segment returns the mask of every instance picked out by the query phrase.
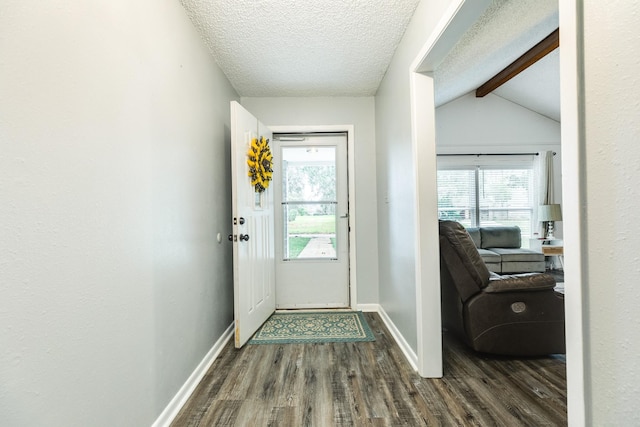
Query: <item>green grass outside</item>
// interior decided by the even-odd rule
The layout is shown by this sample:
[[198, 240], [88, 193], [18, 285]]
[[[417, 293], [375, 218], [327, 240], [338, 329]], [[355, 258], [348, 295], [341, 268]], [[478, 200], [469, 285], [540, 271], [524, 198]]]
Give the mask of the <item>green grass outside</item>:
[[305, 237], [289, 237], [289, 254], [288, 258], [297, 258], [301, 252], [307, 245], [311, 238]]
[[304, 216], [298, 215], [294, 221], [289, 221], [288, 226], [288, 230], [289, 234], [331, 234], [335, 233], [335, 216], [330, 215]]

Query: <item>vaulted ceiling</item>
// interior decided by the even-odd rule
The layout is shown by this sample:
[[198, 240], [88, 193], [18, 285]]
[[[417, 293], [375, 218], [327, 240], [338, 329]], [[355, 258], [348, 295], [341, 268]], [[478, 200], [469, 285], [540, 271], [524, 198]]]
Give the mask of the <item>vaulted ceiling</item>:
[[[558, 28], [559, 22], [557, 0], [494, 0], [477, 22], [467, 31], [445, 59], [437, 68], [435, 73], [436, 105], [441, 105], [476, 89]], [[560, 119], [559, 56], [556, 50], [492, 93], [558, 121]]]
[[[409, 22], [420, 0], [389, 0], [373, 2], [369, 0], [324, 0], [312, 2], [289, 0], [181, 0], [186, 11], [229, 80], [241, 96], [370, 96], [375, 94]], [[462, 38], [435, 71], [436, 104], [441, 105], [474, 90], [558, 27], [558, 0], [494, 0], [480, 19]], [[558, 55], [556, 51], [495, 91], [497, 95], [559, 121]]]

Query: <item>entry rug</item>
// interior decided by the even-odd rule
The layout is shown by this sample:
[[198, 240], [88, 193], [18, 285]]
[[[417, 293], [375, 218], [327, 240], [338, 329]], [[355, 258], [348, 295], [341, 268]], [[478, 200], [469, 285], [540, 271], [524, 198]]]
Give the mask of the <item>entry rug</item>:
[[248, 344], [269, 344], [302, 343], [354, 342], [376, 341], [362, 313], [353, 311], [347, 312], [342, 311], [338, 312], [278, 312], [273, 314], [256, 333]]

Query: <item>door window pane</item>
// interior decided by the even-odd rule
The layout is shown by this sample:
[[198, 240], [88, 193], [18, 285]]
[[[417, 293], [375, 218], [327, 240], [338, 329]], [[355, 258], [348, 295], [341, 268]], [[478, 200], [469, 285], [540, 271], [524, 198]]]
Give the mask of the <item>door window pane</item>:
[[283, 212], [286, 216], [285, 225], [284, 259], [288, 260], [300, 258], [323, 258], [336, 259], [336, 225], [335, 204], [302, 204], [292, 203], [283, 206]]
[[283, 216], [284, 246], [283, 257], [285, 261], [304, 258], [327, 259], [336, 259], [337, 236], [336, 231], [336, 210], [337, 200], [336, 177], [336, 147], [332, 146], [282, 147], [283, 170]]

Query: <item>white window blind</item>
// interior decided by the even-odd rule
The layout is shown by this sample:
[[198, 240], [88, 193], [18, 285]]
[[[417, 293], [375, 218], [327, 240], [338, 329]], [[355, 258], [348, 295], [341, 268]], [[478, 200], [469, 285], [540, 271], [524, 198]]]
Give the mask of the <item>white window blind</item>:
[[534, 199], [533, 156], [488, 156], [458, 157], [438, 159], [438, 204], [439, 218], [455, 220], [467, 226], [516, 225], [521, 228], [523, 246], [526, 247], [532, 230], [531, 224]]
[[477, 222], [474, 213], [476, 209], [476, 174], [474, 169], [449, 169], [447, 170], [438, 170], [437, 176], [438, 194], [438, 210], [440, 219], [448, 219], [457, 221], [468, 227], [475, 226]]

